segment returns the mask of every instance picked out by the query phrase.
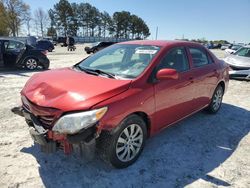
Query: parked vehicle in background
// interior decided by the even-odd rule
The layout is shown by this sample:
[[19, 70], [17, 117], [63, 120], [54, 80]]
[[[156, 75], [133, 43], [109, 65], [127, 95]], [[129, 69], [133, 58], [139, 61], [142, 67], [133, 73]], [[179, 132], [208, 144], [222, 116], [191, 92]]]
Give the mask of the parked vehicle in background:
[[54, 46], [52, 42], [48, 40], [38, 40], [36, 43], [36, 47], [40, 49], [49, 50], [47, 51], [52, 52], [54, 50]]
[[245, 46], [241, 48], [234, 53], [224, 58], [224, 61], [230, 66], [231, 70], [229, 71], [230, 77], [231, 78], [239, 79], [243, 79], [250, 80], [250, 46]]
[[221, 50], [230, 49], [232, 46], [232, 44], [222, 44], [221, 49]]
[[243, 47], [238, 50], [233, 54], [231, 54], [225, 58], [224, 59], [225, 62], [234, 70], [243, 70], [250, 69], [250, 46], [247, 46]]
[[250, 80], [250, 69], [246, 70], [231, 70], [229, 71], [229, 75], [231, 79], [237, 79], [246, 80]]
[[103, 158], [117, 168], [124, 168], [134, 163], [142, 152], [146, 139], [165, 128], [198, 111], [205, 109], [211, 113], [217, 113], [221, 106], [223, 95], [227, 89], [229, 78], [228, 72], [229, 66], [223, 61], [218, 59], [208, 50], [200, 44], [180, 41], [157, 41], [143, 40], [119, 43], [106, 48], [70, 68], [46, 71], [32, 76], [21, 92], [22, 106], [11, 109], [15, 113], [24, 117], [30, 128], [30, 133], [35, 142], [41, 145], [43, 151], [50, 153], [62, 147], [67, 154], [72, 153], [72, 147], [77, 146], [81, 148], [92, 147], [97, 147]]
[[215, 43], [213, 49], [221, 49], [221, 45], [222, 46], [220, 43], [216, 43], [216, 45]]
[[97, 43], [93, 43], [89, 46], [87, 46], [86, 45], [85, 50], [87, 54], [94, 53], [103, 49], [109, 46], [114, 44], [116, 42], [95, 42]]
[[37, 49], [34, 47], [26, 44], [20, 41], [13, 40], [7, 39], [0, 39], [2, 61], [0, 65], [1, 66], [8, 68], [14, 68], [12, 67], [21, 68], [25, 68], [31, 70], [38, 68], [48, 69], [50, 64], [49, 60], [46, 55], [47, 55], [47, 51], [45, 50]]
[[204, 46], [209, 49], [213, 49], [214, 48], [214, 44], [212, 43], [206, 43]]
[[235, 52], [243, 46], [241, 45], [234, 45], [230, 48], [232, 49], [225, 49], [225, 52], [229, 54], [231, 54]]
[[[61, 45], [61, 47], [67, 47], [68, 46], [67, 43], [67, 37], [58, 37], [57, 39], [57, 43]], [[75, 41], [73, 37], [69, 37], [69, 42], [74, 45], [75, 43]]]

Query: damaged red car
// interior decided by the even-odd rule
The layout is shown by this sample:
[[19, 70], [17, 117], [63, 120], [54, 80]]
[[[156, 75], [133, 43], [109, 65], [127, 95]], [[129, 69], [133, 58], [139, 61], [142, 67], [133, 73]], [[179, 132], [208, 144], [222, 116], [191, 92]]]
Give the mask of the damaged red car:
[[146, 139], [163, 129], [198, 111], [205, 109], [211, 113], [216, 113], [220, 109], [223, 96], [227, 88], [229, 79], [228, 70], [228, 65], [218, 59], [208, 50], [201, 45], [195, 43], [178, 41], [132, 41], [116, 44], [102, 50], [78, 63], [72, 67], [52, 70], [47, 71], [33, 75], [28, 81], [21, 92], [22, 106], [11, 109], [13, 112], [24, 117], [30, 129], [30, 133], [35, 143], [40, 144], [42, 151], [49, 153], [54, 152], [61, 148], [67, 154], [71, 153], [76, 146], [83, 148], [94, 147], [106, 161], [110, 162], [114, 167], [121, 168], [127, 167], [136, 161], [143, 149]]

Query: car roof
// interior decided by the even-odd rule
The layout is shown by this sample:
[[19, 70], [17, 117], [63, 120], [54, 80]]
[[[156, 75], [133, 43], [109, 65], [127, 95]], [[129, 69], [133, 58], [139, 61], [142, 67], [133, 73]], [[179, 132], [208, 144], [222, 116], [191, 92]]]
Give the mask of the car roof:
[[119, 43], [122, 44], [129, 44], [146, 45], [150, 45], [159, 46], [163, 47], [168, 46], [175, 44], [186, 45], [198, 45], [202, 46], [201, 44], [193, 42], [177, 40], [167, 41], [169, 40], [135, 40], [133, 41], [128, 41]]
[[23, 41], [13, 39], [7, 38], [0, 38], [0, 41], [12, 41], [19, 42], [25, 44]]

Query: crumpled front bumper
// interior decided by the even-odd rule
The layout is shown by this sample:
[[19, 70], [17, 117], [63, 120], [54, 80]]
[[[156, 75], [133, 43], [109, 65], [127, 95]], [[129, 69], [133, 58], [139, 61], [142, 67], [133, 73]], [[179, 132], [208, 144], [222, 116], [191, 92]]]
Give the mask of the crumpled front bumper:
[[17, 115], [24, 117], [26, 121], [29, 126], [29, 132], [33, 141], [41, 146], [41, 151], [47, 153], [51, 153], [56, 152], [59, 148], [63, 148], [65, 154], [70, 154], [73, 150], [73, 145], [81, 145], [87, 143], [91, 148], [95, 147], [95, 140], [96, 126], [91, 127], [73, 135], [69, 135], [59, 134], [55, 132], [50, 129], [45, 129], [42, 124], [37, 117], [32, 114], [26, 110], [21, 106], [22, 107], [15, 107], [11, 109], [12, 112]]

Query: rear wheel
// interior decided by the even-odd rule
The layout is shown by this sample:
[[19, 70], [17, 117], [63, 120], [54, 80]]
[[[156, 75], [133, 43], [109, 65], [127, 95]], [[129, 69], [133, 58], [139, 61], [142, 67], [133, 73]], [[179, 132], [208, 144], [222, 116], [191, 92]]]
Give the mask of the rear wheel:
[[223, 87], [220, 85], [218, 85], [214, 92], [214, 93], [209, 106], [208, 106], [207, 110], [209, 113], [213, 113], [214, 114], [218, 112], [221, 106], [224, 93]]
[[27, 58], [25, 61], [25, 67], [30, 70], [33, 70], [37, 68], [38, 67], [38, 63], [36, 59], [32, 58]]
[[135, 162], [141, 153], [144, 147], [146, 136], [147, 138], [147, 132], [146, 125], [142, 118], [136, 115], [131, 115], [123, 121], [113, 135], [106, 133], [102, 135], [99, 141], [101, 148], [102, 153], [101, 154], [104, 159], [105, 160], [110, 163], [117, 168], [123, 168], [127, 167]]

